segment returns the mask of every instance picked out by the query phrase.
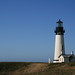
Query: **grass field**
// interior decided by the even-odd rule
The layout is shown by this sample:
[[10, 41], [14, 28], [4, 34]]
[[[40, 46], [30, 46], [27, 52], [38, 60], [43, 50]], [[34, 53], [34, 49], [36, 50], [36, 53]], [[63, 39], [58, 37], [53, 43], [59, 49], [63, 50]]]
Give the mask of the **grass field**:
[[0, 75], [75, 75], [75, 62], [69, 63], [54, 64], [42, 63], [33, 63], [19, 62], [0, 62]]

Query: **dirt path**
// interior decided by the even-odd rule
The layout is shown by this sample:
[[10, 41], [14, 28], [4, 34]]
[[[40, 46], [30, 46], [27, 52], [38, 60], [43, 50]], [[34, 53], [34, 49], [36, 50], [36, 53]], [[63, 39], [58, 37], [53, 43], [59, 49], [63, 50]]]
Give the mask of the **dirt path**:
[[36, 72], [43, 71], [46, 69], [47, 69], [47, 64], [43, 63], [33, 63], [27, 68], [29, 69], [24, 70], [24, 73], [28, 72], [26, 73], [32, 73]]
[[31, 73], [33, 73], [43, 71], [47, 69], [47, 65], [49, 64], [43, 63], [33, 63], [31, 64], [27, 67], [26, 68], [24, 67], [14, 72], [12, 75], [22, 75], [20, 74], [25, 75]]

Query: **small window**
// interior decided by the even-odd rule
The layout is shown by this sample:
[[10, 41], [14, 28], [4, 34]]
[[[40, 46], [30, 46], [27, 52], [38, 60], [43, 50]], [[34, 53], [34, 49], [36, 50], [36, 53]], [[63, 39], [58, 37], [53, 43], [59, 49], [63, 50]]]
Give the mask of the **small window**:
[[61, 62], [61, 57], [60, 60]]
[[63, 57], [62, 60], [63, 62]]

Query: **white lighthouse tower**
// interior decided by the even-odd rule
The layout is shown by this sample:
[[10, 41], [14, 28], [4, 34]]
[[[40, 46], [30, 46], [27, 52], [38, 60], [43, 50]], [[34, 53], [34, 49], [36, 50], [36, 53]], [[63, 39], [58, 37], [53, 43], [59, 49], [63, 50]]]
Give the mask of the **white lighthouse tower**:
[[56, 36], [55, 39], [55, 47], [54, 60], [53, 62], [55, 63], [59, 63], [60, 61], [59, 62], [59, 57], [61, 54], [65, 55], [65, 51], [64, 40], [64, 36], [65, 30], [63, 28], [63, 23], [59, 18], [59, 21], [55, 23], [57, 23], [57, 25], [55, 31]]

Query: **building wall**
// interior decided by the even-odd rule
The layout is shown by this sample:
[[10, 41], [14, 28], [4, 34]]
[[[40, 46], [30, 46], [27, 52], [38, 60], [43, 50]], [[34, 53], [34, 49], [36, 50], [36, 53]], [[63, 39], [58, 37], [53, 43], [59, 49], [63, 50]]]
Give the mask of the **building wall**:
[[75, 57], [74, 56], [71, 60], [71, 62], [74, 62], [75, 61]]
[[65, 57], [64, 60], [65, 63], [68, 63], [69, 61], [69, 57]]
[[59, 63], [65, 62], [64, 61], [64, 57], [62, 56], [61, 55], [59, 59]]
[[65, 57], [65, 58], [62, 56], [60, 56], [59, 61], [61, 64], [63, 62], [68, 63], [69, 61], [69, 57]]
[[69, 61], [70, 58], [68, 57], [66, 57], [60, 56], [59, 61], [59, 63], [66, 62], [64, 63], [74, 62], [75, 61], [75, 57], [71, 58], [71, 61], [70, 59]]
[[[54, 60], [59, 60], [58, 56], [59, 58], [59, 54], [60, 55], [62, 54], [60, 53], [65, 54], [65, 50], [64, 43], [64, 35], [56, 35], [55, 44], [55, 49]], [[63, 46], [63, 51], [62, 49]]]

